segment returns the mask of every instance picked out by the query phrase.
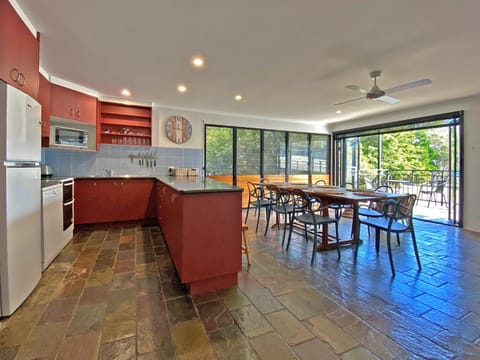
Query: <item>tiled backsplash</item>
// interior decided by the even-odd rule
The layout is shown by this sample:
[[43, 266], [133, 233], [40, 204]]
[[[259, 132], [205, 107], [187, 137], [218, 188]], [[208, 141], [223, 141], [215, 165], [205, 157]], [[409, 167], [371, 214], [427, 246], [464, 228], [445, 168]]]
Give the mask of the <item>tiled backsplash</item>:
[[[54, 176], [71, 176], [75, 177], [86, 176], [106, 176], [105, 169], [113, 169], [113, 175], [168, 175], [168, 166], [192, 168], [199, 168], [200, 175], [202, 174], [203, 160], [203, 149], [184, 149], [138, 146], [129, 146], [101, 144], [98, 152], [94, 152], [57, 149], [51, 148], [42, 148], [42, 163], [51, 165], [53, 168]], [[140, 165], [138, 155], [147, 155], [151, 153], [156, 159], [156, 166], [147, 167], [146, 165]]]

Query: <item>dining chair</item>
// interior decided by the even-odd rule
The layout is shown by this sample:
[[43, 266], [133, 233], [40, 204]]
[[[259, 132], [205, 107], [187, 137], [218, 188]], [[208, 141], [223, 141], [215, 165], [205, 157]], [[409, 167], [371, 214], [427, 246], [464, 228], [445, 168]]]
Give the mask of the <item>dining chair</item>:
[[[268, 209], [270, 205], [270, 200], [265, 197], [264, 185], [258, 185], [252, 182], [247, 182], [248, 194], [248, 200], [247, 211], [244, 223], [246, 224], [248, 219], [249, 211], [251, 207], [254, 207], [257, 215], [256, 228], [256, 232], [258, 232], [258, 228], [260, 219], [261, 211], [262, 208]], [[267, 216], [269, 215], [268, 210], [266, 212]]]
[[[383, 200], [381, 201], [370, 201], [367, 206], [360, 206], [358, 210], [358, 215], [362, 216], [371, 217], [382, 217], [383, 215], [383, 209], [382, 205], [384, 201]], [[393, 193], [393, 188], [387, 185], [382, 185], [382, 186], [375, 187], [374, 192], [380, 192]]]
[[293, 212], [293, 205], [291, 199], [290, 192], [286, 190], [281, 190], [275, 185], [271, 184], [267, 184], [267, 188], [270, 200], [270, 205], [267, 209], [268, 213], [267, 217], [267, 221], [264, 234], [266, 237], [269, 227], [269, 223], [271, 216], [271, 211], [275, 212], [276, 216], [276, 220], [277, 228], [279, 228], [280, 215], [284, 216], [283, 217], [283, 228], [282, 247], [284, 244], [286, 232], [287, 227], [291, 220]]
[[[417, 246], [413, 223], [413, 209], [416, 198], [416, 194], [411, 194], [400, 200], [389, 199], [383, 203], [383, 216], [374, 218], [370, 217], [364, 218], [359, 218], [359, 223], [368, 225], [375, 229], [375, 245], [376, 253], [379, 253], [381, 231], [386, 231], [387, 235], [387, 245], [392, 277], [396, 276], [391, 248], [391, 233], [397, 233], [395, 234], [410, 232], [417, 263], [419, 270], [421, 270], [421, 264]], [[356, 241], [355, 258], [357, 257], [359, 241]]]
[[314, 184], [317, 186], [327, 186], [327, 182], [325, 180], [321, 179], [317, 180]]
[[318, 226], [322, 225], [335, 224], [336, 240], [338, 259], [340, 259], [339, 236], [338, 219], [323, 215], [323, 209], [320, 199], [314, 196], [310, 196], [302, 190], [296, 189], [291, 192], [291, 196], [293, 197], [293, 209], [292, 218], [290, 222], [289, 233], [286, 249], [288, 251], [295, 222], [302, 224], [304, 228], [305, 238], [308, 242], [308, 232], [307, 227], [311, 226], [313, 230], [313, 245], [311, 261], [311, 265], [313, 265], [317, 251]]

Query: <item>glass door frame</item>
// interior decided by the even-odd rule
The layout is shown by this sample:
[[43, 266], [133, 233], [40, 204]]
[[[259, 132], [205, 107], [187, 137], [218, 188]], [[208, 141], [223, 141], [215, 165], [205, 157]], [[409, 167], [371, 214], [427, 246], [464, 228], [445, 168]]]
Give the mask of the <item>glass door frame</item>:
[[[346, 142], [348, 139], [377, 134], [379, 134], [379, 142], [383, 133], [391, 133], [415, 130], [416, 129], [426, 129], [448, 127], [449, 131], [448, 143], [449, 149], [449, 176], [451, 183], [448, 187], [450, 201], [453, 205], [449, 204], [448, 209], [448, 219], [452, 221], [449, 225], [463, 227], [463, 205], [464, 193], [463, 189], [464, 169], [464, 163], [463, 159], [464, 149], [464, 133], [463, 118], [464, 114], [463, 110], [454, 112], [434, 115], [425, 117], [410, 119], [397, 122], [381, 124], [365, 127], [336, 132], [332, 133], [332, 153], [333, 157], [332, 162], [333, 178], [337, 186], [345, 182], [347, 173], [347, 161]], [[378, 159], [381, 160], [381, 145], [379, 149]], [[377, 165], [381, 168], [381, 162]], [[356, 181], [358, 185], [358, 175]]]

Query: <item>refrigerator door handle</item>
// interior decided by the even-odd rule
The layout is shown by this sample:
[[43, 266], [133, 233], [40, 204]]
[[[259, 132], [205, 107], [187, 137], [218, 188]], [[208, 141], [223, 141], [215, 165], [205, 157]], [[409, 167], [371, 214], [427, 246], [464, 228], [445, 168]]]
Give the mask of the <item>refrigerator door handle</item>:
[[27, 162], [23, 161], [21, 162], [9, 161], [4, 161], [3, 165], [9, 168], [14, 168], [12, 167], [19, 168], [19, 167], [26, 168], [39, 167], [41, 163], [37, 162]]

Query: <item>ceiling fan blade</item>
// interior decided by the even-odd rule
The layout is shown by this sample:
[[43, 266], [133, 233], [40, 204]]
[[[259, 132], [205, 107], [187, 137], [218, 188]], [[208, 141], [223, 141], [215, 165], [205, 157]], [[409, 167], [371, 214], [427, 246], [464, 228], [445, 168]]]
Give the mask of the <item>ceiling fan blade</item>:
[[409, 89], [418, 87], [432, 84], [432, 80], [431, 80], [427, 78], [425, 79], [424, 79], [408, 83], [393, 87], [384, 91], [388, 94], [389, 94]]
[[356, 101], [365, 99], [365, 97], [363, 96], [361, 97], [360, 97], [352, 99], [339, 102], [334, 104], [335, 105], [341, 105]]
[[395, 104], [401, 101], [400, 100], [400, 99], [386, 95], [385, 95], [376, 99], [376, 100], [380, 100], [387, 103], [391, 104]]
[[347, 85], [349, 86], [344, 86], [347, 88], [360, 93], [364, 94], [368, 93], [368, 90], [367, 90], [355, 85]]

